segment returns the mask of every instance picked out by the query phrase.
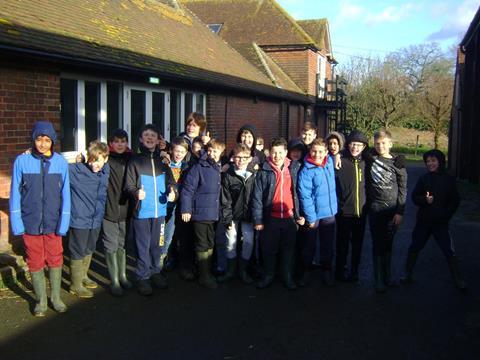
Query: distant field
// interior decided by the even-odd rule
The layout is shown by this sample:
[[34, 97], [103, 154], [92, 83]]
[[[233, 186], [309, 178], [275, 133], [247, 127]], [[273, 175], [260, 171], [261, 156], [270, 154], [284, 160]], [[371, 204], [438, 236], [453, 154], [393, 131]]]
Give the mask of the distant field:
[[[416, 140], [417, 135], [419, 135], [419, 149], [421, 153], [433, 148], [434, 147], [433, 140], [433, 133], [426, 131], [420, 131], [416, 130], [397, 127], [392, 127], [390, 130], [392, 134], [394, 142], [394, 146], [397, 148], [408, 148], [413, 149], [415, 148]], [[443, 135], [439, 139], [439, 147], [442, 151], [446, 151], [448, 148], [448, 140], [447, 136]]]

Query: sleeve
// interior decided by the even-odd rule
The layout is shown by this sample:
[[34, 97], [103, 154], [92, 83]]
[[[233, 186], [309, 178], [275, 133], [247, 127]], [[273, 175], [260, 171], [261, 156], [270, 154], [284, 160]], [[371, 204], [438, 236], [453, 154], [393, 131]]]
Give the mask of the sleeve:
[[199, 175], [199, 166], [200, 165], [196, 164], [189, 170], [184, 180], [182, 189], [181, 194], [180, 208], [182, 214], [187, 213], [193, 214], [193, 201], [194, 195], [197, 190], [200, 176]]
[[69, 227], [70, 222], [71, 198], [70, 185], [69, 166], [65, 160], [65, 162], [62, 173], [62, 181], [63, 185], [62, 190], [62, 205], [60, 221], [58, 225], [57, 231], [57, 235], [65, 236], [67, 232]]
[[407, 173], [406, 168], [396, 169], [397, 182], [398, 190], [397, 199], [396, 214], [403, 215], [405, 209], [407, 193]]
[[252, 211], [252, 216], [254, 225], [259, 225], [263, 224], [263, 201], [264, 181], [264, 177], [265, 177], [263, 172], [259, 172], [256, 177], [251, 201]]
[[315, 206], [313, 196], [313, 185], [312, 176], [309, 174], [314, 172], [304, 168], [300, 172], [298, 182], [298, 193], [301, 211], [304, 215], [306, 220], [310, 225], [316, 221], [316, 217]]
[[417, 182], [412, 192], [411, 198], [413, 203], [417, 206], [419, 207], [426, 206], [427, 204], [425, 197], [426, 193], [426, 190], [424, 184], [423, 177], [420, 177]]
[[20, 188], [22, 181], [22, 170], [20, 164], [19, 158], [17, 158], [14, 163], [12, 176], [11, 181], [10, 197], [9, 201], [10, 215], [10, 220], [12, 228], [13, 235], [22, 235], [25, 231], [25, 229], [21, 215], [21, 197]]
[[459, 207], [461, 198], [457, 188], [455, 179], [452, 177], [450, 177], [451, 184], [450, 188], [448, 192], [448, 199], [447, 210], [449, 218], [451, 218], [458, 208]]
[[134, 160], [130, 160], [127, 165], [124, 184], [124, 192], [134, 200], [138, 200], [136, 198], [136, 194], [138, 190], [137, 179], [138, 178]]
[[231, 223], [233, 219], [232, 204], [232, 200], [231, 195], [229, 189], [229, 184], [228, 177], [225, 173], [222, 177], [221, 198], [221, 218], [223, 225], [227, 225]]

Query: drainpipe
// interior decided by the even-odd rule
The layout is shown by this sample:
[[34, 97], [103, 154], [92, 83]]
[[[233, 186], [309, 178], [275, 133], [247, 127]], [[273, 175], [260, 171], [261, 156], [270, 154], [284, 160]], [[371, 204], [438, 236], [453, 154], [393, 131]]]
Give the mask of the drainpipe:
[[225, 101], [224, 118], [224, 139], [226, 145], [227, 143], [227, 125], [228, 119], [227, 121], [228, 107], [228, 96], [225, 96]]

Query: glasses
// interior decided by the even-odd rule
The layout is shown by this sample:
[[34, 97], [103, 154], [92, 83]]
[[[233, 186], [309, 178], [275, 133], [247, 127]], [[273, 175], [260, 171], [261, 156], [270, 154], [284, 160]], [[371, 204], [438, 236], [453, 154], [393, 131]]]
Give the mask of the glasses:
[[362, 143], [350, 143], [349, 146], [355, 148], [361, 148], [365, 145]]
[[249, 157], [235, 156], [234, 158], [235, 160], [246, 161], [251, 158]]

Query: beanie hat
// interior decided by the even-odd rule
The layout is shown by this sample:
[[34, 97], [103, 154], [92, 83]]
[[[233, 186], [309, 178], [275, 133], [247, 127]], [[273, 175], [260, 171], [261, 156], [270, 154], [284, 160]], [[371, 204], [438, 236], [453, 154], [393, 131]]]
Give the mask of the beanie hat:
[[347, 145], [353, 142], [357, 142], [362, 143], [365, 145], [368, 145], [368, 140], [367, 138], [361, 131], [357, 130], [353, 130], [349, 135], [347, 138]]
[[57, 140], [57, 136], [53, 126], [51, 122], [41, 120], [36, 122], [32, 130], [32, 134], [31, 135], [32, 141], [36, 141], [34, 140], [39, 136], [48, 136], [54, 145]]
[[293, 149], [297, 149], [303, 152], [302, 153], [306, 152], [306, 147], [302, 140], [303, 139], [297, 138], [293, 139], [291, 139], [288, 143], [288, 151], [292, 150]]

